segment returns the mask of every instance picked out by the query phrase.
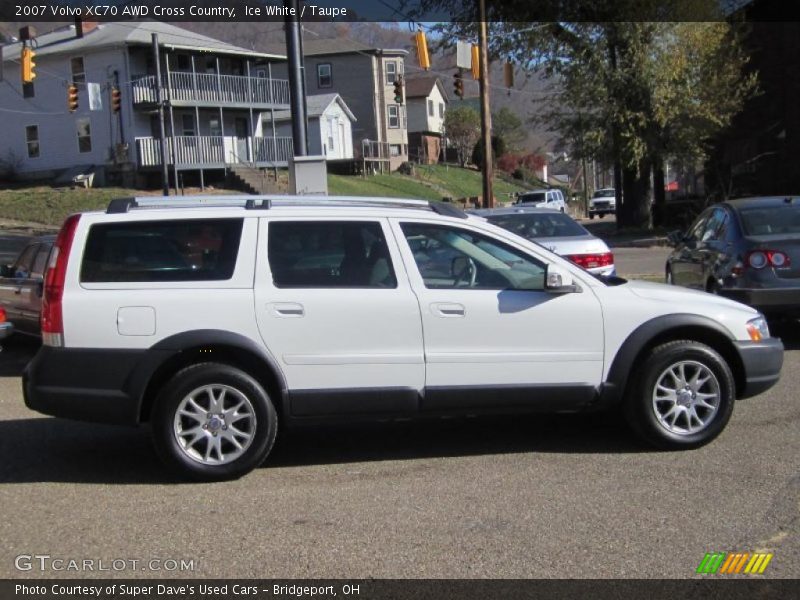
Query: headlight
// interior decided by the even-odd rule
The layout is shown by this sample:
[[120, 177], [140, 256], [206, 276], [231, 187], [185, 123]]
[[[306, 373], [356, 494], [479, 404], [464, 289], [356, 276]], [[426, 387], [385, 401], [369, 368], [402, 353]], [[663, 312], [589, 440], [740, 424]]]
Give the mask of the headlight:
[[770, 337], [770, 334], [767, 322], [764, 316], [761, 315], [747, 322], [746, 328], [752, 341], [760, 341]]

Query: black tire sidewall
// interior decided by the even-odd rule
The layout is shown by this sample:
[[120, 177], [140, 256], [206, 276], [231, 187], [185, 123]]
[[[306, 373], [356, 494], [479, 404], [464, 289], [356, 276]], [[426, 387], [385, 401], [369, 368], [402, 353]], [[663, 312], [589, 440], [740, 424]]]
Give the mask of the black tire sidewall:
[[[238, 478], [259, 466], [270, 452], [277, 433], [277, 416], [274, 406], [265, 390], [252, 376], [232, 366], [214, 363], [205, 363], [191, 366], [180, 371], [170, 380], [157, 399], [152, 418], [154, 444], [159, 455], [169, 468], [183, 477], [203, 481], [219, 481]], [[199, 387], [211, 384], [227, 385], [238, 390], [247, 396], [251, 403], [256, 416], [256, 428], [253, 441], [244, 454], [233, 462], [221, 465], [204, 465], [187, 456], [180, 447], [173, 430], [174, 417], [178, 406], [186, 395]]]
[[[689, 341], [681, 341], [665, 344], [654, 349], [643, 363], [639, 379], [626, 401], [626, 413], [633, 428], [646, 440], [656, 446], [666, 449], [687, 449], [699, 447], [715, 439], [726, 426], [732, 414], [735, 397], [735, 385], [730, 369], [725, 361], [715, 350], [701, 343]], [[658, 378], [670, 365], [682, 361], [697, 361], [710, 368], [716, 377], [720, 387], [720, 405], [709, 426], [694, 434], [682, 435], [670, 432], [659, 423], [652, 405], [652, 393]]]

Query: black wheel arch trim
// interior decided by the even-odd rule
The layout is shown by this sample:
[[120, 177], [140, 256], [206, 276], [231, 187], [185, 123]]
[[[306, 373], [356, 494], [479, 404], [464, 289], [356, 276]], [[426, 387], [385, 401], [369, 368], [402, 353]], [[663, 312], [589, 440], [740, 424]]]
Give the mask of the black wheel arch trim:
[[[630, 374], [636, 357], [649, 345], [661, 335], [671, 332], [679, 333], [683, 329], [703, 329], [718, 337], [723, 336], [730, 344], [730, 349], [735, 352], [734, 342], [735, 338], [730, 331], [718, 322], [706, 316], [687, 313], [677, 313], [656, 317], [640, 325], [630, 333], [622, 344], [614, 357], [606, 379], [601, 388], [599, 405], [603, 406], [614, 405], [622, 401], [627, 387], [630, 383]], [[737, 365], [731, 365], [731, 371], [735, 370]]]
[[[183, 332], [163, 339], [149, 348], [131, 373], [125, 387], [129, 394], [137, 400], [137, 413], [141, 417], [147, 391], [153, 378], [164, 365], [184, 351], [201, 348], [204, 346], [215, 347], [223, 346], [244, 352], [265, 364], [275, 378], [280, 392], [280, 406], [288, 413], [288, 389], [285, 377], [276, 359], [264, 348], [246, 336], [229, 331], [213, 329], [202, 329]], [[215, 355], [209, 354], [208, 361], [213, 363]]]

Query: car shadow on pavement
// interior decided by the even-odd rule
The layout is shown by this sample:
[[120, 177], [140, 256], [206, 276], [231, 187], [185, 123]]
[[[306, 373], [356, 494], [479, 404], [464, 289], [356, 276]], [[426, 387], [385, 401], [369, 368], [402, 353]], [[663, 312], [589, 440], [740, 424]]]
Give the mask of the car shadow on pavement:
[[[646, 452], [651, 450], [637, 441], [619, 419], [610, 415], [542, 416], [472, 418], [390, 423], [372, 423], [307, 427], [281, 431], [277, 444], [263, 467], [294, 467], [345, 463], [536, 452], [545, 453], [619, 453]], [[135, 484], [178, 483], [157, 458], [147, 429], [109, 426], [44, 417], [0, 421], [0, 483], [64, 482], [95, 484]]]
[[800, 349], [800, 320], [794, 319], [795, 320], [770, 321], [769, 324], [771, 335], [776, 337], [780, 337], [784, 345], [786, 351], [796, 350]]
[[392, 460], [411, 460], [425, 458], [526, 453], [598, 454], [650, 452], [651, 448], [639, 442], [627, 427], [618, 413], [577, 415], [535, 415], [441, 419], [404, 422], [305, 427], [282, 432], [264, 467], [282, 467]]
[[34, 338], [31, 338], [20, 335], [14, 335], [11, 339], [5, 340], [1, 343], [2, 351], [0, 351], [0, 377], [17, 377], [21, 375], [23, 370], [26, 365], [34, 356], [40, 346], [40, 341]]

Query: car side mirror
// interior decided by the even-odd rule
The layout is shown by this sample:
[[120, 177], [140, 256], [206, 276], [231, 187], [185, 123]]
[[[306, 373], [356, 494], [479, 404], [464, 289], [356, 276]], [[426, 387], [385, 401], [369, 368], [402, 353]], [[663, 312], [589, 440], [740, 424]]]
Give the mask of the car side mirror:
[[580, 291], [580, 287], [576, 285], [570, 272], [563, 268], [557, 265], [550, 264], [546, 266], [545, 279], [545, 291], [556, 294], [573, 293]]
[[675, 247], [679, 245], [685, 241], [686, 237], [684, 233], [680, 230], [675, 230], [667, 234], [667, 240], [670, 246]]

